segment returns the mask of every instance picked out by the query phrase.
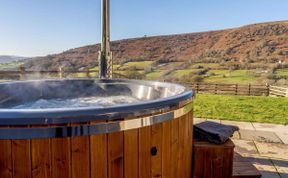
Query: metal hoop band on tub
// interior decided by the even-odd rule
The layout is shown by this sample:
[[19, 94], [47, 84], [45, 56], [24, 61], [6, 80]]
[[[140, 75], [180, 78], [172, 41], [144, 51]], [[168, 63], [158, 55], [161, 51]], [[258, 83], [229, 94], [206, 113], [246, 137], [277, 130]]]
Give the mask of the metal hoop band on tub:
[[29, 128], [0, 128], [0, 140], [19, 139], [29, 139], [52, 138], [72, 137], [77, 136], [84, 136], [111, 133], [141, 128], [148, 126], [150, 126], [167, 121], [179, 118], [189, 113], [193, 108], [192, 102], [179, 109], [155, 115], [139, 118], [127, 120], [115, 121], [105, 122], [96, 124], [92, 124], [88, 125], [88, 124], [68, 126], [41, 127]]

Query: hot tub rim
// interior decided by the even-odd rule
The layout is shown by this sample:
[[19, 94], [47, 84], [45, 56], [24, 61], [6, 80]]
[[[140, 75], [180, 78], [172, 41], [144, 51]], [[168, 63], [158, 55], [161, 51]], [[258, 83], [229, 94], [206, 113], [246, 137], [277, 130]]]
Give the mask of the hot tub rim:
[[159, 114], [126, 120], [120, 120], [109, 122], [100, 122], [87, 124], [83, 123], [73, 124], [64, 125], [50, 126], [25, 127], [8, 127], [0, 128], [0, 140], [22, 140], [58, 138], [90, 136], [102, 134], [107, 134], [138, 129], [159, 124], [181, 118], [181, 117], [189, 115], [193, 110], [193, 106], [192, 102], [190, 102], [180, 108]]
[[[172, 83], [162, 82], [156, 81], [134, 80], [118, 79], [106, 80], [108, 79], [102, 80], [85, 78], [83, 79], [66, 79], [62, 80], [56, 79], [41, 80], [41, 82], [52, 81], [82, 80], [90, 80], [107, 83], [120, 82], [129, 82], [138, 84], [148, 84], [151, 86], [162, 85], [179, 87], [185, 89], [182, 93], [169, 97], [163, 98], [131, 104], [124, 104], [111, 107], [103, 108], [88, 107], [78, 108], [77, 109], [73, 108], [49, 109], [38, 110], [4, 109], [0, 109], [0, 126], [14, 125], [41, 124], [63, 124], [77, 122], [86, 122], [104, 119], [108, 121], [122, 118], [131, 117], [135, 116], [136, 117], [143, 115], [151, 114], [164, 109], [168, 110], [178, 105], [183, 102], [188, 102], [192, 99], [195, 94], [192, 90], [189, 90], [185, 87], [181, 85]], [[29, 81], [25, 81], [9, 82], [1, 83], [0, 86], [3, 84], [15, 83], [36, 82], [40, 80], [31, 80]]]

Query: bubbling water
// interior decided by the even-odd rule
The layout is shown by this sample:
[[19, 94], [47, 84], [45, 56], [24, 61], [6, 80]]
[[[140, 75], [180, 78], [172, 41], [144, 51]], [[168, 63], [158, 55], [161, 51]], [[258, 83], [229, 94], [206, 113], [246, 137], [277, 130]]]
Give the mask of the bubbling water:
[[85, 97], [81, 98], [65, 99], [51, 99], [45, 100], [47, 99], [41, 99], [31, 102], [15, 106], [10, 109], [44, 109], [63, 108], [75, 108], [88, 107], [103, 108], [116, 105], [126, 104], [137, 103], [141, 101], [141, 100], [131, 96], [119, 96], [101, 97], [97, 96], [99, 97]]

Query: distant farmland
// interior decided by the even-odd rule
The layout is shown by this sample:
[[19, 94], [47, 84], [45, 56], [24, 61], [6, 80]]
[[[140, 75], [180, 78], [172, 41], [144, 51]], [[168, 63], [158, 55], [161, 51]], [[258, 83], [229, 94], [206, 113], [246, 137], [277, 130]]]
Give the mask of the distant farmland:
[[[129, 62], [121, 64], [117, 64], [113, 65], [114, 72], [128, 78], [136, 78], [141, 79], [152, 80], [184, 82], [194, 83], [198, 82], [211, 83], [236, 84], [262, 84], [260, 85], [271, 84], [276, 85], [278, 84], [282, 86], [288, 85], [288, 68], [286, 64], [284, 67], [277, 68], [277, 63], [273, 66], [270, 64], [265, 67], [265, 69], [259, 69], [255, 68], [249, 69], [229, 69], [228, 67], [221, 65], [217, 63], [195, 63], [187, 65], [186, 63], [182, 62], [174, 62], [164, 63], [158, 64], [153, 61], [140, 61], [136, 62]], [[0, 64], [0, 70], [9, 70], [14, 71], [18, 69], [24, 62], [11, 62], [13, 63]], [[96, 78], [99, 68], [96, 67], [87, 69], [91, 72], [91, 77], [95, 76]], [[71, 77], [84, 77], [87, 75], [84, 73], [77, 75], [77, 73], [70, 76]]]

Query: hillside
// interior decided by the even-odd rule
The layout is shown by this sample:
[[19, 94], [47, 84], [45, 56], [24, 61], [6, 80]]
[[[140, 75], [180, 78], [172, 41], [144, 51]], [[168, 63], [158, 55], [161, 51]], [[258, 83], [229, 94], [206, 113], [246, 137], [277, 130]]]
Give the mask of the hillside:
[[1, 55], [0, 56], [0, 64], [3, 63], [8, 63], [16, 61], [25, 59], [26, 57], [15, 56]]
[[[172, 62], [179, 61], [192, 63], [196, 62], [217, 63], [224, 63], [224, 65], [246, 65], [254, 63], [259, 64], [275, 63], [279, 61], [284, 61], [288, 62], [288, 21], [282, 21], [280, 22], [273, 22], [249, 25], [238, 28], [216, 31], [176, 35], [149, 37], [131, 39], [116, 41], [112, 42], [112, 48], [114, 55], [114, 59], [115, 63], [120, 64], [130, 61], [156, 61], [160, 63]], [[24, 65], [31, 70], [44, 70], [55, 69], [61, 66], [67, 69], [71, 69], [91, 68], [97, 65], [99, 45], [92, 45], [69, 50], [60, 54], [51, 55], [44, 57], [36, 58], [31, 60]]]

